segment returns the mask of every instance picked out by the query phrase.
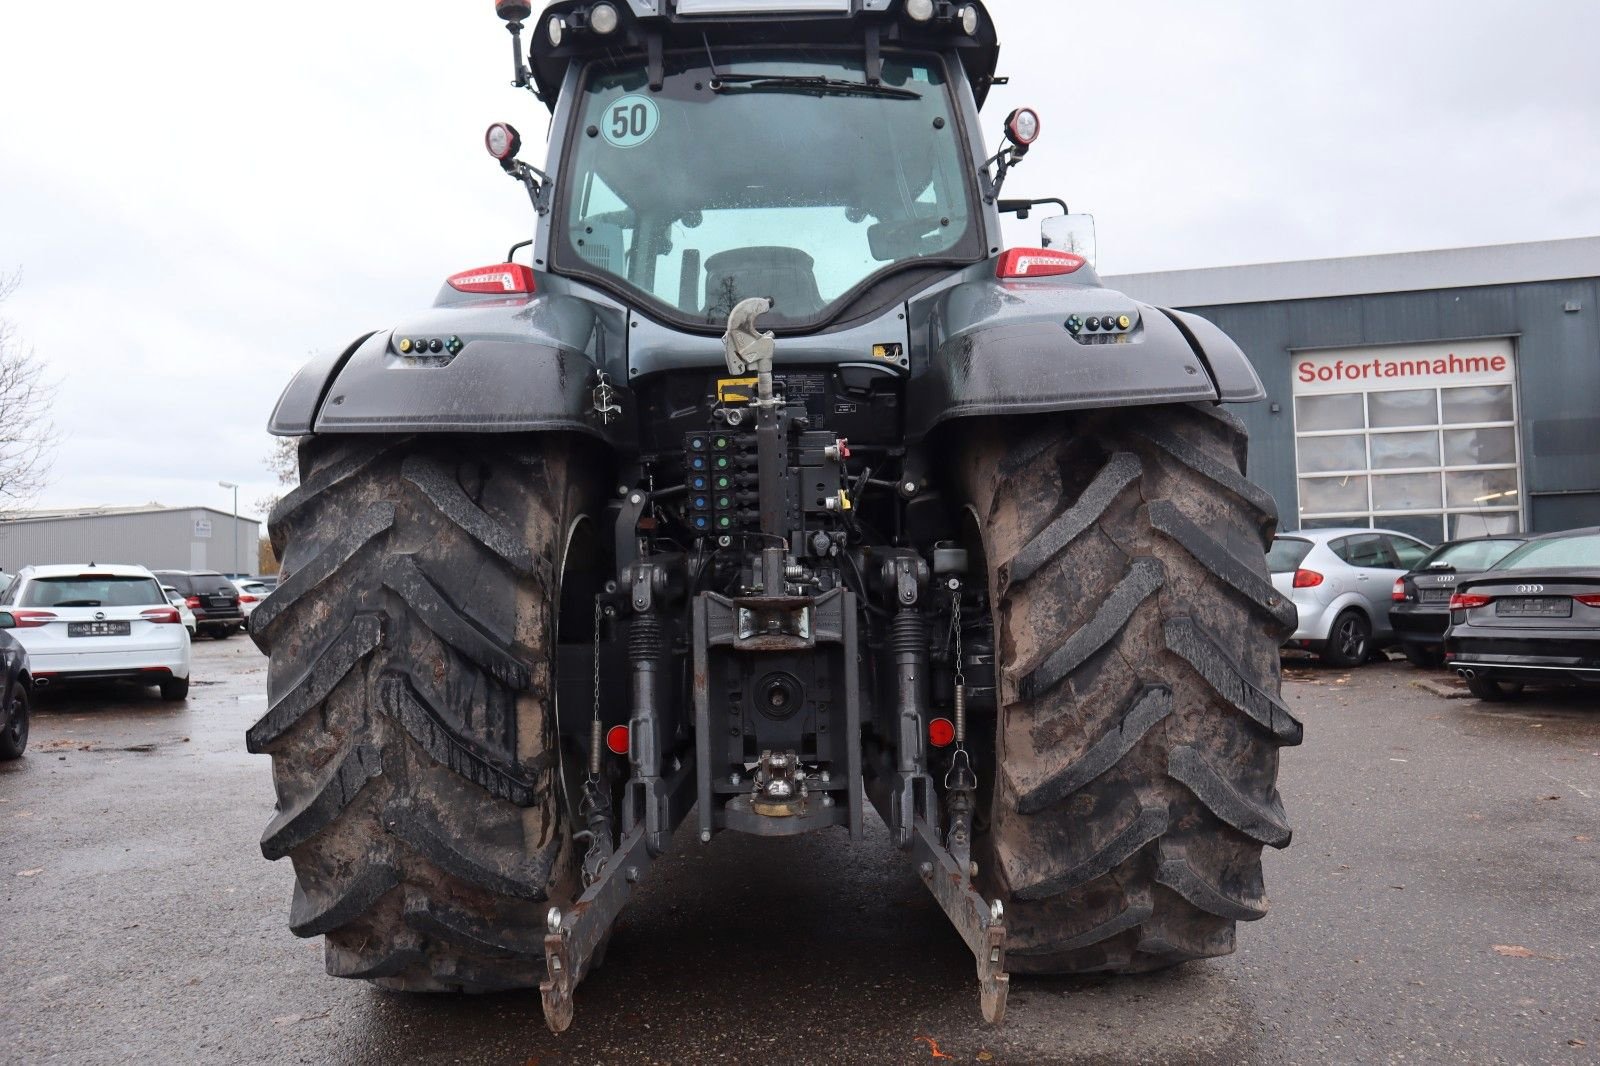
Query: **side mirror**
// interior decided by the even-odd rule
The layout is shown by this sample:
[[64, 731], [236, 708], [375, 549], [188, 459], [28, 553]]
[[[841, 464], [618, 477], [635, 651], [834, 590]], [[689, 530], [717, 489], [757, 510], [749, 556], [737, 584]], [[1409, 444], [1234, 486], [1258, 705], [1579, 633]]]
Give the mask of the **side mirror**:
[[1094, 216], [1089, 214], [1066, 214], [1045, 218], [1041, 224], [1041, 247], [1053, 250], [1075, 253], [1085, 259], [1092, 268], [1096, 265], [1097, 246]]
[[12, 629], [15, 628], [15, 618], [9, 611], [0, 611], [0, 630]]

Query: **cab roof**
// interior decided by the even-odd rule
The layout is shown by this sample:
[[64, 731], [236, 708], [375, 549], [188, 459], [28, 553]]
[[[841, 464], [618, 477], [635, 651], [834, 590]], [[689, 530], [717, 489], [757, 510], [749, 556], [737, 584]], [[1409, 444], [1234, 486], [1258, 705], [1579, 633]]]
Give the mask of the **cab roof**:
[[[905, 0], [552, 0], [529, 25], [529, 57], [537, 95], [553, 112], [569, 66], [596, 60], [658, 62], [662, 52], [692, 49], [713, 54], [728, 48], [845, 46], [863, 49], [870, 58], [876, 49], [894, 48], [951, 53], [959, 58], [980, 109], [996, 80], [999, 46], [996, 28], [981, 0], [935, 0], [935, 17], [919, 24], [905, 13]], [[617, 28], [603, 36], [589, 27], [589, 12], [605, 2], [619, 13]], [[970, 7], [978, 11], [978, 31], [969, 37], [961, 26], [961, 11]], [[559, 42], [552, 40], [551, 22], [560, 23]]]

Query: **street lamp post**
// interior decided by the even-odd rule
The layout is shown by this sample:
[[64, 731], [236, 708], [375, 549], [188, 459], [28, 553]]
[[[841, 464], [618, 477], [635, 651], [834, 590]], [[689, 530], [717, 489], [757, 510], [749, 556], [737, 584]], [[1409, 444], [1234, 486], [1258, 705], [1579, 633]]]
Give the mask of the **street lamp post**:
[[243, 576], [243, 571], [240, 567], [240, 552], [238, 540], [238, 491], [240, 486], [236, 483], [225, 481], [218, 481], [219, 487], [233, 490], [233, 516], [232, 537], [234, 552], [234, 565], [233, 570], [236, 575]]

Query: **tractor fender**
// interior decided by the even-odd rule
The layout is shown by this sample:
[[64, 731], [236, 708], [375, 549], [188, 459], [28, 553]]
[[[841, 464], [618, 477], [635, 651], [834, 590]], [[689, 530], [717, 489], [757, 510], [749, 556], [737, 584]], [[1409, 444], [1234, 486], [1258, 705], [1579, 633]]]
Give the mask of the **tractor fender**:
[[[1188, 402], [1251, 402], [1265, 397], [1259, 378], [1239, 347], [1216, 326], [1195, 315], [1153, 307], [1097, 284], [1054, 280], [1011, 282], [986, 279], [961, 283], [929, 297], [933, 305], [913, 318], [926, 320], [928, 363], [912, 381], [911, 436], [919, 439], [944, 422], [962, 418]], [[1087, 329], [1089, 318], [1117, 318], [1128, 315], [1132, 328], [1109, 333]]]
[[268, 427], [273, 434], [436, 432], [522, 432], [565, 431], [609, 438], [608, 424], [594, 408], [605, 344], [600, 309], [584, 300], [561, 294], [456, 301], [410, 317], [394, 329], [368, 334], [338, 356], [323, 356], [306, 365], [285, 389]]

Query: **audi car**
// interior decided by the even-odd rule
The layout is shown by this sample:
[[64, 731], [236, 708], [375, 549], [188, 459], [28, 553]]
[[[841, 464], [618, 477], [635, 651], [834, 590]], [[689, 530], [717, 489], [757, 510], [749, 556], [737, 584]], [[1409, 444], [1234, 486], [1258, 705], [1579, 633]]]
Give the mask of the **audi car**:
[[1600, 526], [1532, 538], [1503, 558], [1494, 569], [1471, 580], [1459, 582], [1449, 604], [1450, 626], [1443, 641], [1447, 664], [1465, 679], [1472, 693], [1480, 699], [1497, 701], [1517, 697], [1527, 684], [1600, 685]]
[[1495, 535], [1457, 540], [1443, 544], [1421, 560], [1415, 568], [1395, 581], [1391, 595], [1390, 620], [1406, 658], [1416, 666], [1439, 667], [1444, 663], [1443, 640], [1449, 625], [1449, 602], [1458, 584], [1476, 578], [1529, 539], [1521, 535]]
[[1394, 582], [1430, 552], [1431, 546], [1396, 531], [1355, 527], [1308, 530], [1279, 534], [1266, 555], [1273, 587], [1298, 608], [1298, 627], [1284, 646], [1314, 651], [1328, 664], [1343, 667], [1360, 666], [1380, 647], [1394, 642], [1390, 618], [1390, 591]]
[[240, 604], [239, 590], [226, 576], [214, 571], [192, 571], [159, 570], [154, 572], [163, 584], [177, 589], [184, 596], [186, 604], [194, 614], [197, 633], [223, 640], [244, 629], [245, 616]]
[[0, 608], [11, 616], [10, 634], [28, 653], [35, 689], [83, 681], [127, 681], [159, 687], [164, 700], [185, 700], [190, 685], [190, 638], [178, 614], [152, 573], [142, 566], [90, 564], [84, 565], [47, 565], [22, 568], [4, 595]]

